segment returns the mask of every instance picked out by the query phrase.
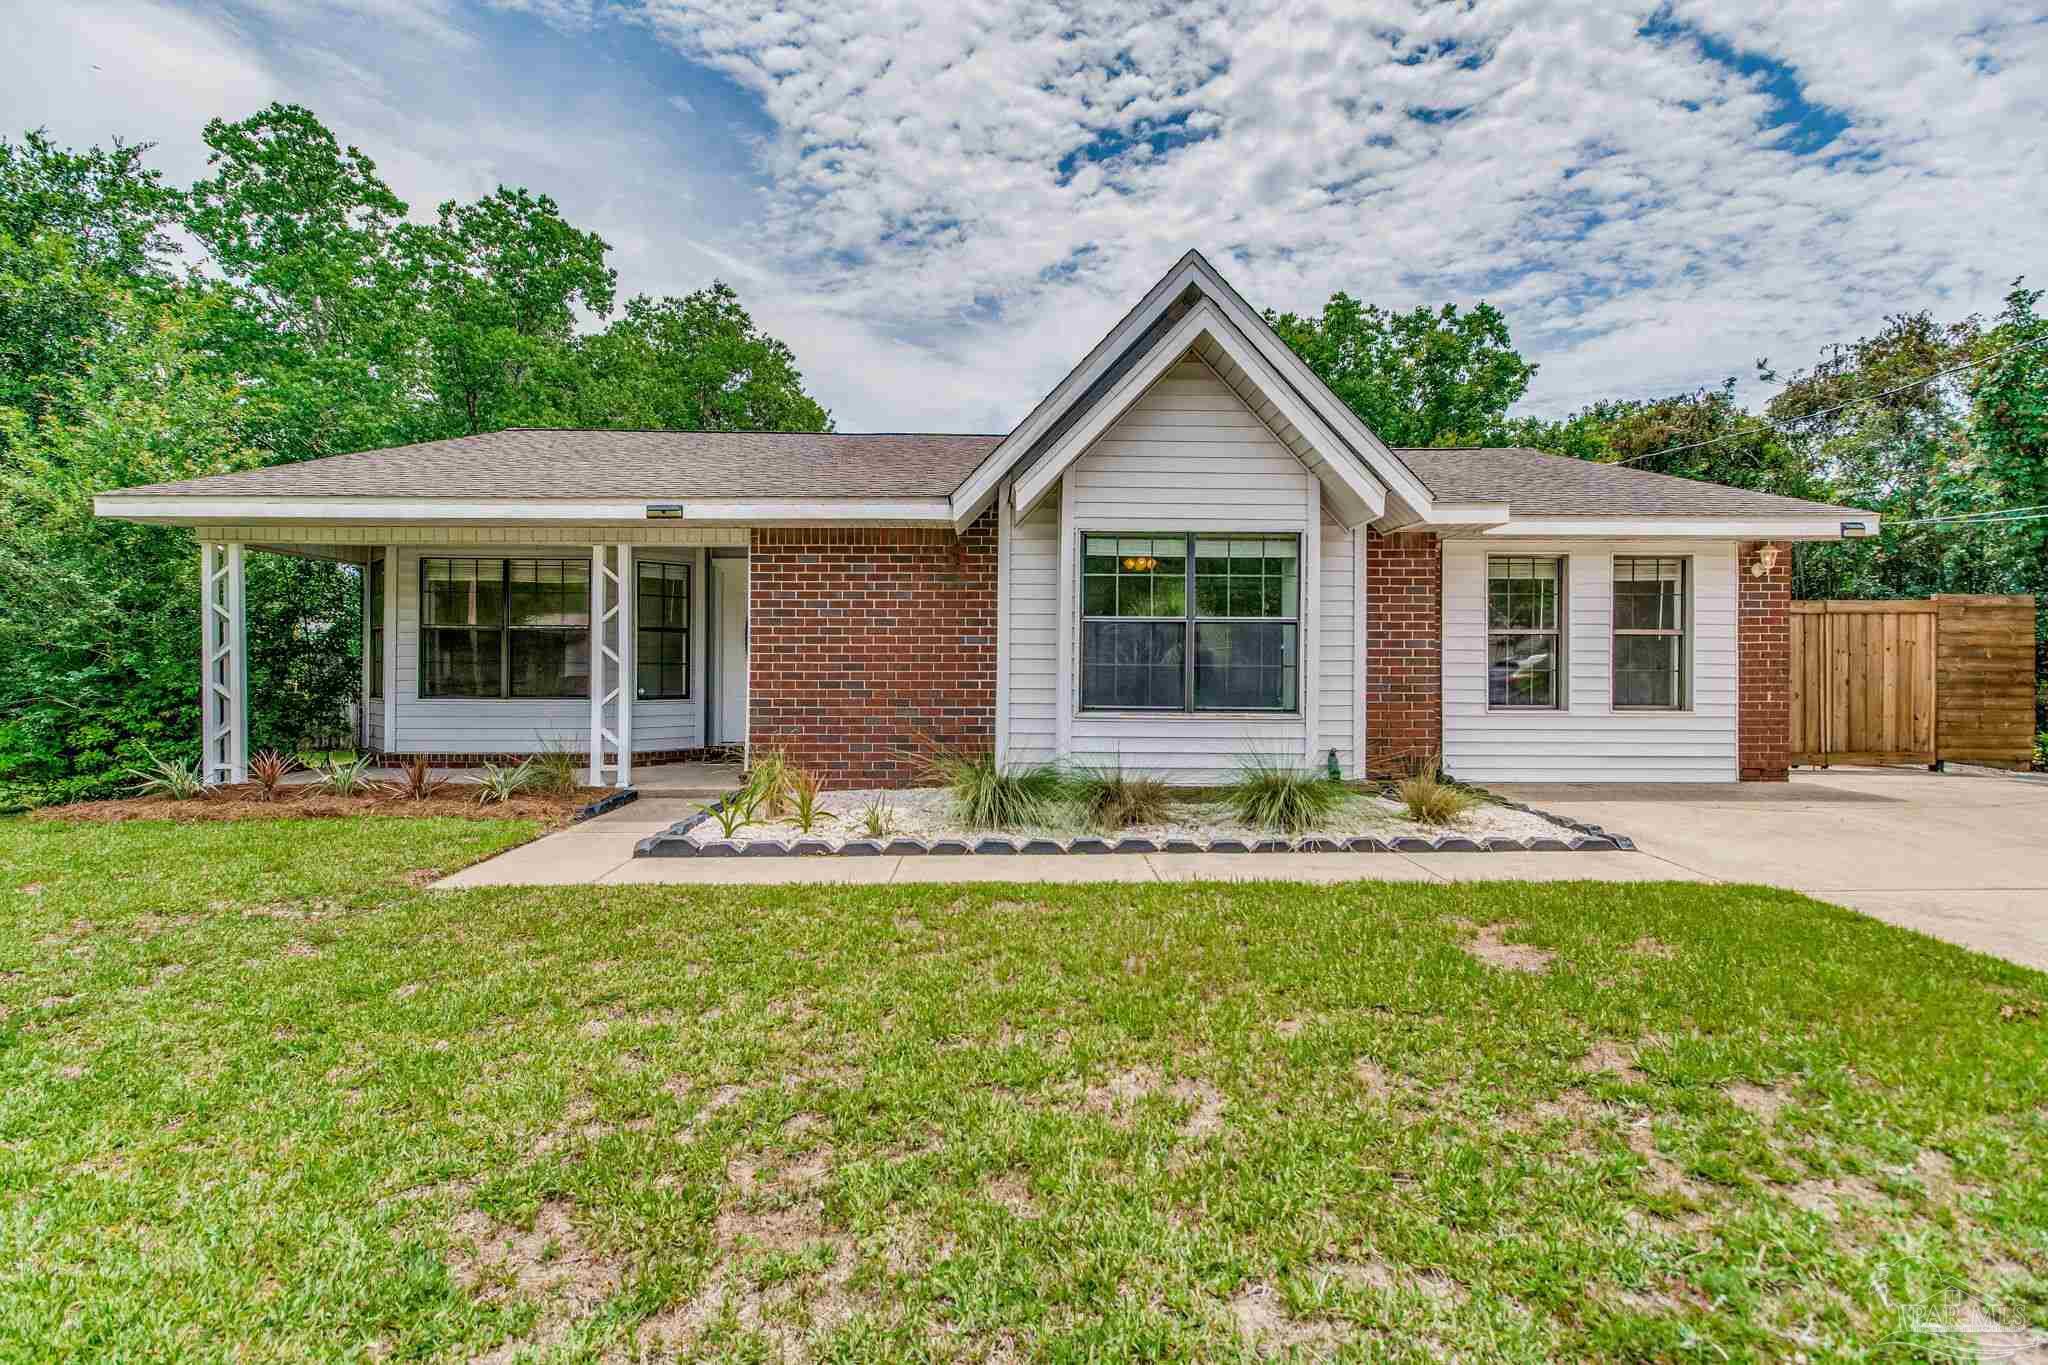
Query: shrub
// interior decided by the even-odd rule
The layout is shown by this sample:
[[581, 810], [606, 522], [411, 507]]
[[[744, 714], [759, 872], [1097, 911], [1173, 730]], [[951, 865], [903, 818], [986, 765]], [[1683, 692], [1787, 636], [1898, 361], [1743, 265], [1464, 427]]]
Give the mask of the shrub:
[[287, 776], [300, 768], [295, 758], [274, 750], [264, 750], [249, 760], [248, 768], [251, 779], [261, 786], [267, 800], [275, 800], [279, 787]]
[[138, 779], [132, 789], [146, 796], [162, 796], [181, 801], [199, 797], [205, 790], [204, 780], [198, 765], [188, 767], [180, 763], [150, 755], [147, 768], [132, 768], [128, 771]]
[[530, 759], [515, 766], [504, 767], [488, 762], [484, 763], [479, 773], [469, 780], [481, 788], [478, 798], [479, 804], [504, 803], [528, 788], [534, 775]]
[[448, 779], [435, 775], [427, 758], [422, 755], [408, 757], [400, 765], [400, 778], [397, 788], [398, 793], [407, 799], [418, 801], [429, 799], [440, 794], [448, 784]]
[[1396, 784], [1396, 794], [1410, 819], [1422, 824], [1447, 826], [1456, 822], [1481, 802], [1475, 793], [1444, 778], [1439, 759], [1433, 757], [1414, 775]]
[[895, 828], [895, 815], [892, 807], [881, 796], [875, 796], [862, 811], [860, 817], [863, 831], [868, 837], [878, 839], [886, 837], [893, 833]]
[[1045, 764], [1000, 766], [990, 751], [939, 750], [924, 756], [922, 776], [947, 788], [957, 805], [960, 818], [971, 829], [1007, 828], [1047, 823], [1065, 782], [1056, 766]]
[[557, 740], [548, 738], [542, 740], [541, 750], [525, 761], [529, 768], [528, 789], [547, 794], [562, 795], [573, 791], [577, 787], [578, 759]]
[[802, 768], [791, 768], [786, 782], [791, 798], [792, 812], [791, 817], [803, 834], [810, 834], [818, 821], [835, 819], [831, 813], [823, 810], [818, 804], [824, 788], [823, 779], [818, 775]]
[[730, 839], [739, 829], [753, 820], [759, 803], [759, 796], [745, 787], [711, 806], [711, 814], [720, 827], [723, 837]]
[[782, 749], [768, 746], [757, 753], [747, 778], [746, 789], [754, 795], [756, 808], [762, 817], [772, 820], [779, 819], [788, 813], [795, 798], [793, 783], [797, 770]]
[[1248, 755], [1239, 759], [1236, 778], [1225, 788], [1224, 803], [1244, 825], [1294, 834], [1306, 832], [1333, 815], [1346, 801], [1349, 795], [1342, 782], [1309, 768], [1300, 768], [1265, 755]]
[[349, 797], [369, 794], [378, 789], [378, 784], [371, 778], [372, 761], [367, 754], [346, 759], [338, 759], [319, 769], [320, 776], [317, 786], [323, 791], [338, 796]]
[[1167, 785], [1159, 779], [1127, 776], [1119, 763], [1111, 767], [1079, 769], [1070, 776], [1068, 783], [1070, 794], [1090, 824], [1102, 830], [1119, 830], [1139, 825], [1164, 823], [1168, 817], [1172, 798]]

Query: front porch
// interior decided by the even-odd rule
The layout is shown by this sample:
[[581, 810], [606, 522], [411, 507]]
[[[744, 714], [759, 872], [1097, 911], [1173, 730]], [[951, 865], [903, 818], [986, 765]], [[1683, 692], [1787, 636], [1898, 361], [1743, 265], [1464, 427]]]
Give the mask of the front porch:
[[386, 763], [420, 757], [457, 775], [484, 761], [509, 762], [548, 750], [574, 754], [586, 785], [670, 789], [677, 796], [714, 796], [732, 788], [747, 740], [749, 533], [746, 528], [618, 528], [617, 538], [576, 544], [562, 528], [302, 526], [201, 527], [203, 777], [210, 786], [246, 781], [250, 754], [245, 576], [252, 553], [275, 553], [351, 564], [360, 573], [362, 680], [356, 696], [356, 745]]

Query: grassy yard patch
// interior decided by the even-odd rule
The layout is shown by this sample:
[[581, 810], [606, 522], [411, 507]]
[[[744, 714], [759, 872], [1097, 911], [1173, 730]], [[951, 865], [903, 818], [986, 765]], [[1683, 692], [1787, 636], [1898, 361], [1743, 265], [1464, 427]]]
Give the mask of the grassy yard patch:
[[923, 1359], [1310, 1356], [1494, 1358], [1946, 1356], [1996, 1348], [1995, 1324], [2048, 1326], [2048, 979], [1779, 891], [1680, 884], [516, 889], [430, 894], [417, 882], [531, 836], [523, 822], [367, 820], [92, 826], [9, 820], [0, 837], [0, 1358], [628, 1358], [674, 1355]]

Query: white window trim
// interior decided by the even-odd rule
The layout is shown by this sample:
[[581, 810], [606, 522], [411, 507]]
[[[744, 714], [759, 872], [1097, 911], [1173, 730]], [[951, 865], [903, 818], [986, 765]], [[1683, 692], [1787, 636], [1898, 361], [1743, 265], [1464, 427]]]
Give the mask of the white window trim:
[[[1485, 712], [1504, 715], [1555, 715], [1570, 712], [1570, 612], [1571, 556], [1568, 552], [1548, 553], [1503, 551], [1486, 555], [1482, 572], [1482, 611], [1490, 611], [1491, 568], [1495, 561], [1514, 559], [1550, 559], [1558, 564], [1558, 609], [1555, 702], [1548, 706], [1495, 704], [1491, 699], [1490, 661]], [[1491, 639], [1495, 633], [1487, 616], [1481, 628], [1490, 655]]]
[[[1614, 714], [1645, 715], [1683, 715], [1695, 710], [1694, 654], [1697, 631], [1695, 594], [1697, 575], [1693, 556], [1688, 553], [1662, 553], [1651, 551], [1637, 551], [1609, 555], [1608, 692], [1608, 711]], [[1680, 603], [1683, 623], [1677, 633], [1680, 643], [1679, 679], [1680, 697], [1677, 706], [1625, 705], [1617, 701], [1619, 666], [1617, 643], [1624, 633], [1614, 622], [1613, 601], [1618, 580], [1614, 569], [1621, 559], [1676, 559], [1681, 563]]]

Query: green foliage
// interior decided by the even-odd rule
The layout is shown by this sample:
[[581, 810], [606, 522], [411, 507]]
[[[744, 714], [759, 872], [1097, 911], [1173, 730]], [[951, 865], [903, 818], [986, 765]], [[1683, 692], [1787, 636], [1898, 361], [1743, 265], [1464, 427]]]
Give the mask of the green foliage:
[[551, 738], [543, 740], [541, 750], [526, 761], [530, 766], [529, 784], [533, 790], [546, 794], [567, 794], [577, 786], [578, 758], [557, 740]]
[[1164, 782], [1154, 778], [1129, 776], [1119, 763], [1111, 767], [1077, 769], [1067, 776], [1068, 795], [1078, 805], [1089, 824], [1095, 828], [1112, 831], [1142, 825], [1163, 823], [1168, 817], [1171, 801], [1170, 789]]
[[891, 835], [895, 829], [895, 812], [885, 797], [877, 796], [870, 800], [860, 813], [860, 821], [863, 832], [868, 838], [879, 839]]
[[149, 755], [146, 766], [128, 769], [129, 775], [136, 779], [129, 790], [145, 796], [163, 796], [175, 800], [188, 800], [200, 796], [204, 790], [204, 778], [198, 765]]
[[796, 768], [790, 772], [787, 789], [790, 796], [790, 817], [802, 833], [811, 834], [817, 823], [837, 818], [822, 808], [819, 803], [825, 786], [821, 776], [806, 769]]
[[1340, 290], [1313, 318], [1267, 311], [1266, 319], [1312, 370], [1388, 444], [1398, 446], [1440, 446], [1494, 443], [1510, 406], [1522, 396], [1538, 369], [1514, 348], [1504, 316], [1486, 302], [1464, 312], [1453, 304], [1398, 313], [1363, 304]]
[[744, 789], [753, 805], [766, 819], [780, 820], [789, 810], [793, 797], [793, 783], [797, 770], [785, 751], [778, 747], [766, 746], [754, 752]]
[[724, 837], [730, 839], [739, 829], [752, 822], [759, 807], [760, 794], [750, 788], [743, 788], [714, 804], [710, 809], [713, 818], [718, 824]]
[[1343, 784], [1313, 768], [1298, 767], [1268, 755], [1250, 754], [1239, 757], [1235, 779], [1224, 788], [1223, 801], [1241, 823], [1256, 828], [1275, 830], [1292, 835], [1307, 832], [1334, 814], [1351, 798]]
[[318, 769], [320, 776], [317, 786], [322, 791], [333, 795], [347, 797], [367, 794], [378, 785], [372, 777], [373, 761], [369, 755], [358, 755], [348, 758], [338, 758]]
[[469, 780], [479, 788], [478, 804], [503, 803], [529, 788], [533, 779], [533, 769], [531, 759], [512, 766], [502, 766], [489, 762], [484, 763], [479, 773]]
[[683, 298], [630, 298], [617, 322], [585, 343], [573, 424], [585, 426], [701, 430], [831, 430], [830, 414], [806, 393], [790, 347], [758, 330], [731, 286], [718, 282]]
[[1065, 782], [1058, 768], [1050, 764], [999, 765], [991, 751], [941, 750], [924, 756], [922, 777], [948, 789], [963, 823], [970, 829], [1003, 829], [1048, 824]]
[[1396, 795], [1411, 820], [1426, 825], [1451, 826], [1481, 803], [1476, 793], [1449, 781], [1442, 775], [1440, 759], [1432, 758], [1421, 770], [1395, 784]]
[[1809, 470], [1800, 450], [1744, 411], [1736, 400], [1733, 378], [1720, 386], [1652, 400], [1605, 400], [1558, 421], [1522, 417], [1505, 423], [1498, 434], [1501, 442], [1603, 462], [1624, 462], [1647, 472], [1711, 481], [1784, 496], [1815, 498], [1830, 490]]

